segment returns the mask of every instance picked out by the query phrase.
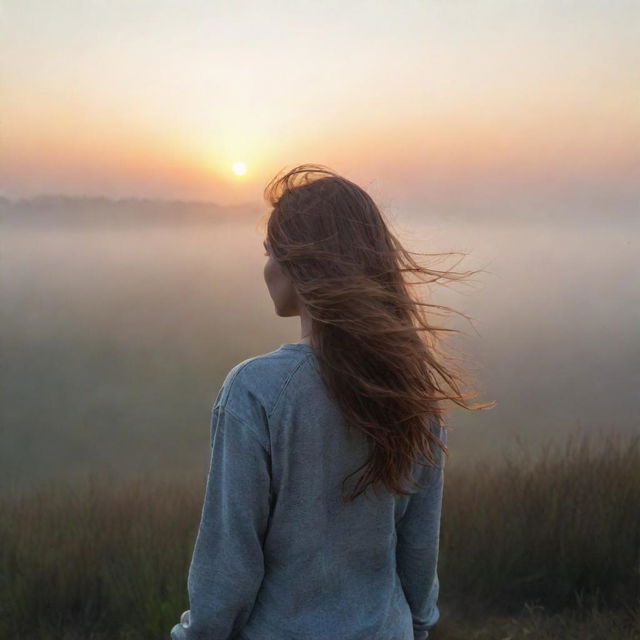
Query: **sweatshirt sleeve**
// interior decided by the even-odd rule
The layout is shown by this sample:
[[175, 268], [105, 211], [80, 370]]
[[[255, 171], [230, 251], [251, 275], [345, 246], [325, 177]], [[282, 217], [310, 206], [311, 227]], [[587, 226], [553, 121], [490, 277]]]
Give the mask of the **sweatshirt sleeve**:
[[189, 610], [184, 612], [179, 622], [171, 629], [171, 640], [226, 640], [235, 636], [247, 622], [264, 575], [263, 541], [270, 513], [270, 475], [269, 454], [251, 426], [240, 420], [230, 409], [216, 404], [212, 412], [211, 443], [211, 457], [201, 518], [188, 576]]
[[[396, 526], [397, 536], [396, 556], [398, 573], [408, 603], [412, 612], [414, 635], [414, 640], [426, 640], [429, 636], [429, 631], [439, 620], [440, 614], [437, 604], [439, 592], [439, 581], [437, 572], [444, 475], [444, 454], [437, 445], [434, 452], [439, 467], [425, 466], [417, 481], [425, 487], [409, 497], [407, 509]], [[438, 427], [435, 432], [446, 445], [446, 431]]]

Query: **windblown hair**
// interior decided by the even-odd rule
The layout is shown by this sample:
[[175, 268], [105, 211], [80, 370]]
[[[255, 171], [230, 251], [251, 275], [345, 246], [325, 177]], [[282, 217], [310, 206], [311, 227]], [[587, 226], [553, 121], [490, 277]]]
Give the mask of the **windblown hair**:
[[[367, 461], [343, 480], [365, 468], [354, 489], [343, 501], [353, 500], [371, 485], [384, 484], [393, 494], [408, 495], [402, 484], [408, 479], [413, 487], [419, 486], [411, 476], [414, 463], [436, 465], [435, 447], [439, 446], [448, 458], [448, 446], [434, 432], [430, 425], [444, 426], [445, 409], [440, 402], [447, 400], [472, 411], [492, 407], [495, 403], [469, 405], [468, 400], [478, 395], [463, 393], [461, 374], [448, 364], [437, 333], [460, 331], [432, 325], [426, 309], [454, 310], [418, 299], [409, 289], [424, 282], [409, 282], [405, 274], [412, 271], [432, 283], [444, 280], [460, 280], [476, 272], [439, 271], [419, 265], [392, 232], [376, 204], [365, 190], [321, 164], [303, 164], [289, 171], [281, 171], [268, 183], [263, 195], [272, 208], [264, 218], [270, 252], [291, 279], [299, 297], [312, 318], [311, 341], [320, 365], [320, 372], [326, 388], [343, 413], [348, 428], [357, 428], [366, 434], [370, 452]], [[419, 254], [438, 257], [449, 254]]]

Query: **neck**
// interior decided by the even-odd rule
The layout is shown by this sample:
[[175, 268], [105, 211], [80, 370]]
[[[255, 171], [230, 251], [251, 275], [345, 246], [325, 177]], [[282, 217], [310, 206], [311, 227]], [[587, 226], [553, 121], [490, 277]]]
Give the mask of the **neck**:
[[301, 321], [301, 338], [300, 342], [303, 342], [307, 344], [311, 344], [312, 324], [312, 318], [304, 308], [300, 315]]

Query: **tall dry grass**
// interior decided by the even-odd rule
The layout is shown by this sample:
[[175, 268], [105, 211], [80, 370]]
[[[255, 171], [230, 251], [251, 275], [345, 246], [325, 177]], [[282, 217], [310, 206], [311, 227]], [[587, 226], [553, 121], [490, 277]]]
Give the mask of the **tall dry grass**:
[[481, 603], [507, 612], [517, 610], [525, 602], [540, 605], [553, 612], [576, 606], [621, 608], [638, 606], [640, 595], [640, 436], [610, 433], [589, 435], [582, 430], [568, 435], [563, 448], [543, 447], [536, 453], [522, 449], [506, 458], [499, 465], [477, 464], [465, 470], [458, 468], [447, 475], [442, 526], [440, 563], [444, 593], [458, 602]]
[[84, 638], [96, 630], [111, 638], [163, 638], [177, 621], [186, 601], [185, 578], [200, 513], [203, 491], [196, 483], [171, 484], [140, 479], [112, 484], [93, 478], [86, 486], [74, 487], [66, 485], [43, 487], [28, 493], [13, 492], [2, 496], [0, 505], [0, 638], [58, 638], [64, 632]]
[[[525, 605], [544, 609], [546, 617], [528, 616], [526, 629], [538, 628], [540, 638], [556, 637], [545, 627], [547, 615], [557, 614], [549, 628], [564, 630], [557, 638], [588, 637], [580, 620], [569, 623], [569, 612], [586, 611], [612, 629], [624, 619], [629, 634], [614, 637], [640, 637], [640, 437], [609, 436], [597, 442], [585, 434], [569, 436], [563, 450], [544, 449], [538, 454], [522, 452], [496, 465], [478, 464], [446, 473], [440, 552], [441, 624], [433, 633], [436, 639], [467, 637], [473, 615], [484, 619], [479, 637], [497, 637], [515, 622], [508, 617], [487, 630], [487, 614], [514, 615]], [[44, 640], [52, 638], [164, 639], [187, 605], [186, 577], [202, 505], [204, 478], [175, 483], [142, 478], [114, 483], [94, 478], [84, 486], [52, 485], [28, 492], [10, 491], [0, 496], [0, 637]], [[508, 631], [511, 638], [521, 637], [516, 629]], [[573, 637], [569, 628], [581, 629]], [[567, 624], [560, 624], [564, 610]]]

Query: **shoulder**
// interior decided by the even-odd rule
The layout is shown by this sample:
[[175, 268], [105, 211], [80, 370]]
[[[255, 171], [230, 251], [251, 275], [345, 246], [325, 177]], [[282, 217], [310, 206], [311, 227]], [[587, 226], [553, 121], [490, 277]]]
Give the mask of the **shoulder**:
[[312, 355], [305, 351], [279, 348], [273, 351], [248, 358], [233, 366], [227, 374], [214, 402], [213, 409], [218, 408], [234, 414], [239, 420], [251, 423], [262, 422], [266, 423], [273, 412], [283, 392], [299, 369]]

